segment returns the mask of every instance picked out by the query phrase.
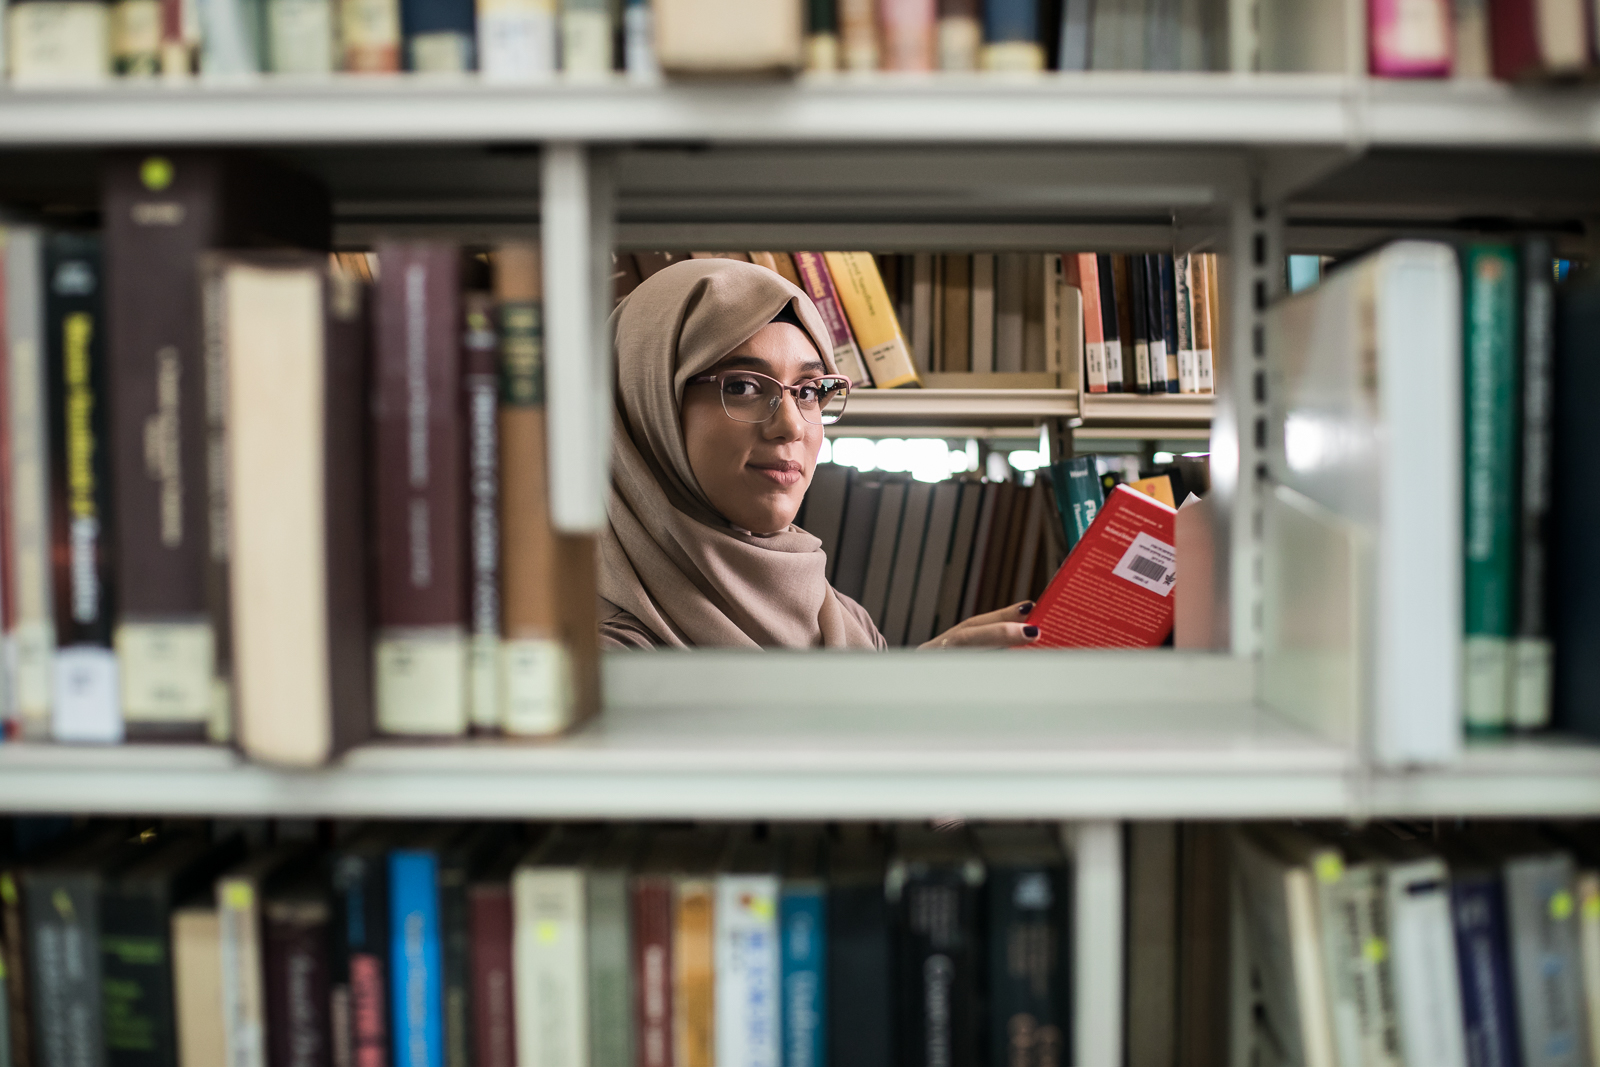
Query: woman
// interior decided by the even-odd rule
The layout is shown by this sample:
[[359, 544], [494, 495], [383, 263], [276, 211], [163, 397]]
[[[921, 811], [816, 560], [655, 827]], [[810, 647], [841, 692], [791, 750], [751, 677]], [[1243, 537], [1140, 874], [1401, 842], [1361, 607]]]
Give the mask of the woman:
[[[861, 606], [830, 587], [820, 540], [792, 524], [813, 474], [828, 407], [843, 400], [826, 330], [817, 309], [803, 292], [767, 268], [729, 259], [683, 261], [656, 273], [621, 303], [612, 317], [617, 365], [616, 419], [613, 432], [613, 490], [600, 555], [601, 643], [605, 648], [697, 647], [885, 648], [885, 641]], [[965, 621], [922, 647], [1018, 645], [1037, 639], [1037, 628], [1022, 623], [1032, 604], [1019, 604]]]

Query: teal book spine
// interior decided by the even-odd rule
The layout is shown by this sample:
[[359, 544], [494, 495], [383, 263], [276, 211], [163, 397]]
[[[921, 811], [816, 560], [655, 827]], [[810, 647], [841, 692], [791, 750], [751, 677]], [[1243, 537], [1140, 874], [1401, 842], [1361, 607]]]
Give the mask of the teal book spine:
[[1093, 456], [1078, 456], [1054, 464], [1052, 469], [1053, 483], [1057, 488], [1056, 499], [1067, 541], [1069, 553], [1093, 521], [1103, 503], [1104, 495]]
[[1466, 246], [1462, 259], [1465, 276], [1464, 369], [1464, 714], [1469, 732], [1497, 732], [1508, 726], [1511, 689], [1511, 639], [1516, 629], [1519, 454], [1520, 273], [1517, 250], [1510, 244], [1479, 243]]

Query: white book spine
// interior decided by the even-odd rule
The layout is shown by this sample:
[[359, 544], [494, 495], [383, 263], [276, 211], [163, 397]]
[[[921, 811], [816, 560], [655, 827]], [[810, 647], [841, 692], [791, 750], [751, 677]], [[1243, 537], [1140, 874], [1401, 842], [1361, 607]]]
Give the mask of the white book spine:
[[49, 733], [55, 641], [51, 554], [46, 376], [43, 332], [42, 235], [36, 228], [16, 228], [5, 231], [5, 297], [10, 448], [11, 452], [10, 499], [4, 502], [11, 525], [13, 628], [8, 636], [12, 654], [14, 712], [24, 737], [43, 740]]
[[265, 1015], [259, 909], [256, 886], [249, 881], [225, 878], [218, 883], [217, 891], [221, 941], [222, 980], [220, 992], [223, 1030], [227, 1054], [227, 1067], [265, 1067]]
[[586, 902], [583, 871], [569, 868], [519, 867], [513, 875], [513, 979], [517, 1057], [520, 1067], [589, 1067], [587, 940]]
[[649, 3], [638, 0], [630, 1], [624, 11], [624, 62], [628, 80], [639, 82], [653, 82], [661, 75], [655, 57], [653, 30], [653, 17]]
[[261, 44], [256, 16], [260, 13], [259, 0], [198, 0], [202, 36], [201, 71], [207, 77], [229, 79], [247, 78], [261, 72]]
[[561, 14], [561, 70], [568, 78], [584, 79], [602, 78], [611, 72], [613, 53], [612, 25], [607, 9], [601, 8], [564, 9]]
[[1317, 917], [1315, 895], [1310, 870], [1296, 867], [1285, 872], [1285, 898], [1287, 906], [1291, 956], [1301, 1027], [1302, 1050], [1306, 1067], [1336, 1067], [1335, 1045], [1320, 933]]
[[323, 75], [335, 71], [335, 14], [332, 0], [267, 0], [269, 64], [272, 72], [305, 75]]
[[718, 876], [715, 915], [715, 1022], [717, 1063], [745, 1067], [779, 1067], [781, 1042], [780, 1015], [780, 947], [777, 916], [779, 881], [775, 875], [747, 875], [725, 874]]
[[1439, 1067], [1466, 1067], [1463, 1019], [1450, 905], [1448, 871], [1440, 859], [1426, 859], [1392, 866], [1387, 873], [1386, 889], [1390, 926], [1390, 942], [1404, 1062]]
[[480, 72], [487, 81], [535, 82], [554, 79], [557, 68], [557, 19], [553, 4], [545, 0], [479, 0], [477, 7], [478, 52]]

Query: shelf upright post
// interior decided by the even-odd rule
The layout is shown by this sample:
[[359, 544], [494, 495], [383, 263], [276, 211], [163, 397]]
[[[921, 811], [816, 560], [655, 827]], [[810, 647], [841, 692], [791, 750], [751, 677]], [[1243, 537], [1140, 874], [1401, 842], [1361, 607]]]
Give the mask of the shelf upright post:
[[614, 194], [608, 156], [580, 143], [554, 141], [543, 146], [541, 182], [541, 236], [544, 266], [545, 366], [549, 437], [551, 515], [555, 529], [568, 533], [596, 532], [605, 524], [609, 480], [609, 445], [612, 421], [611, 341], [608, 328], [611, 263], [614, 226]]
[[1068, 824], [1064, 829], [1073, 857], [1073, 952], [1071, 988], [1074, 1009], [1072, 1063], [1080, 1067], [1103, 1067], [1123, 1062], [1124, 1020], [1124, 907], [1123, 826], [1117, 821], [1101, 820]]
[[1238, 195], [1229, 206], [1229, 238], [1224, 255], [1219, 257], [1219, 273], [1224, 276], [1220, 346], [1216, 344], [1215, 403], [1212, 433], [1212, 474], [1219, 505], [1215, 589], [1228, 591], [1218, 602], [1217, 632], [1228, 635], [1227, 646], [1237, 656], [1256, 656], [1261, 646], [1262, 510], [1268, 430], [1266, 407], [1265, 312], [1282, 288], [1282, 215], [1252, 195]]

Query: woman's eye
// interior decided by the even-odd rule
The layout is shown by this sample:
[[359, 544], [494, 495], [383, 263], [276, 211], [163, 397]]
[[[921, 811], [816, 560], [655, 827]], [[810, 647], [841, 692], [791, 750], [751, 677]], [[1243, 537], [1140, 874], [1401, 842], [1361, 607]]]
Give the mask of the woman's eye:
[[750, 396], [760, 392], [758, 384], [748, 379], [739, 379], [732, 378], [724, 380], [724, 391], [730, 395], [737, 396]]
[[798, 392], [798, 397], [801, 402], [808, 403], [813, 403], [817, 402], [820, 392], [817, 386], [801, 386]]

